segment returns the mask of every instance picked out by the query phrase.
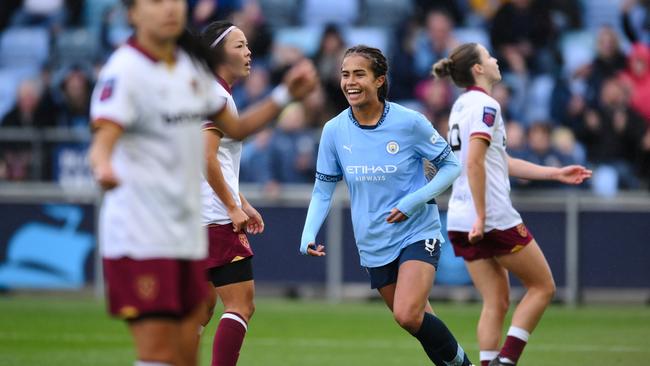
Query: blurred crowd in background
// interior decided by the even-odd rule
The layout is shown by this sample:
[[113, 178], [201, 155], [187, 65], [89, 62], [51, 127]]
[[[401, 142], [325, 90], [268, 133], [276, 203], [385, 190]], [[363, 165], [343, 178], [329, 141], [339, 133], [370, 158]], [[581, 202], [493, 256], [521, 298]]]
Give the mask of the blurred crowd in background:
[[[316, 0], [189, 0], [189, 25], [197, 30], [217, 19], [230, 19], [247, 34], [254, 61], [251, 76], [232, 91], [240, 111], [267, 95], [289, 65], [304, 56], [314, 60], [323, 86], [301, 103], [290, 104], [273, 125], [246, 141], [242, 159], [242, 182], [261, 183], [270, 197], [278, 193], [286, 183], [313, 183], [319, 134], [324, 123], [348, 106], [339, 88], [340, 61], [346, 48], [359, 42], [381, 48], [389, 59], [389, 99], [423, 112], [444, 137], [447, 132], [448, 115], [455, 99], [461, 92], [448, 81], [434, 80], [430, 75], [431, 65], [461, 43], [473, 41], [483, 43], [498, 59], [504, 80], [492, 92], [500, 103], [507, 126], [508, 153], [544, 165], [584, 164], [595, 170], [592, 181], [577, 189], [590, 189], [601, 195], [614, 195], [621, 190], [648, 189], [650, 178], [650, 0]], [[65, 185], [86, 184], [91, 180], [85, 154], [90, 136], [88, 115], [90, 95], [99, 70], [111, 52], [128, 38], [131, 32], [120, 0], [1, 0], [0, 5], [0, 181], [55, 181]], [[561, 188], [554, 183], [512, 180], [513, 189]]]

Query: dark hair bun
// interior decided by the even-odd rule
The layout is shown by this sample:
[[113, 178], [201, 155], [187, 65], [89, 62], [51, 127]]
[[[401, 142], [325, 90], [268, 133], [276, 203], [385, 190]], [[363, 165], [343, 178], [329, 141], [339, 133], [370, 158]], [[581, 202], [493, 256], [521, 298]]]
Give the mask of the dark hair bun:
[[448, 58], [443, 58], [434, 64], [432, 68], [432, 74], [437, 78], [443, 78], [451, 75], [452, 71], [454, 65], [452, 60]]

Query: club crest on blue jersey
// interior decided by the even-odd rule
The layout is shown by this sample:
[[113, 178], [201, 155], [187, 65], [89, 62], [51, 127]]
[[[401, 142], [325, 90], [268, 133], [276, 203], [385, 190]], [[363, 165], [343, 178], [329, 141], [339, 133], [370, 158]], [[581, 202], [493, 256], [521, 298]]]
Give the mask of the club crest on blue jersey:
[[482, 120], [488, 127], [492, 127], [493, 126], [496, 119], [496, 109], [491, 107], [484, 107]]
[[400, 148], [398, 143], [394, 141], [391, 141], [386, 145], [386, 149], [388, 153], [393, 155], [398, 153]]
[[115, 80], [116, 79], [112, 78], [105, 81], [102, 88], [100, 93], [99, 100], [103, 102], [104, 101], [108, 100], [113, 94], [113, 92], [115, 84]]

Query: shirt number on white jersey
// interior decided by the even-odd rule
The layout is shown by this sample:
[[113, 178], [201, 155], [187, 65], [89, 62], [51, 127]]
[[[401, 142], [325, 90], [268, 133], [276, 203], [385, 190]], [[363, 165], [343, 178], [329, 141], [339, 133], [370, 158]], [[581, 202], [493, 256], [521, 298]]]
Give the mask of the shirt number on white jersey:
[[457, 151], [461, 149], [460, 129], [458, 124], [453, 124], [450, 129], [448, 133], [448, 138], [449, 144], [451, 147], [452, 151]]

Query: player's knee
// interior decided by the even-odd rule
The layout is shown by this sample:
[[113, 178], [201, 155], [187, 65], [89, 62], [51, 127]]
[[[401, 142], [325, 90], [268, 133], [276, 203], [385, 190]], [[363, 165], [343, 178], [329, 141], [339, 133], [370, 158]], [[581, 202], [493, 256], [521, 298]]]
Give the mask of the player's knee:
[[506, 294], [505, 296], [497, 297], [488, 301], [484, 301], [484, 308], [489, 311], [498, 314], [505, 315], [509, 309], [510, 303], [509, 296]]
[[556, 287], [554, 282], [551, 278], [551, 280], [540, 284], [533, 287], [530, 290], [534, 291], [541, 300], [546, 303], [550, 303], [555, 295], [556, 291]]
[[393, 315], [396, 322], [404, 329], [411, 333], [415, 333], [419, 330], [422, 320], [421, 314], [417, 314], [417, 313], [408, 309], [394, 309]]
[[556, 287], [554, 281], [552, 280], [542, 286], [542, 292], [545, 298], [549, 302], [552, 300], [555, 295], [556, 291]]
[[153, 345], [144, 349], [138, 349], [138, 359], [142, 361], [146, 361], [172, 365], [174, 364], [178, 364], [181, 358], [182, 358], [177, 349], [173, 347], [169, 347], [161, 345], [157, 346]]

